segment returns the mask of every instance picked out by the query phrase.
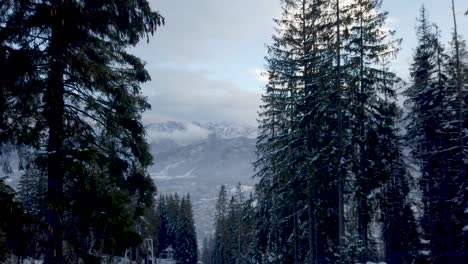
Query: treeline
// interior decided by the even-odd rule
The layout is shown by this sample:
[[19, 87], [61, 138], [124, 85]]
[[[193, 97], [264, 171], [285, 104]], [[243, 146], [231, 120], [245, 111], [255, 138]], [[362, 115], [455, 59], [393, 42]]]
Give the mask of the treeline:
[[[278, 27], [267, 57], [268, 82], [264, 96], [257, 149], [259, 158], [256, 165], [259, 182], [255, 192], [258, 202], [256, 247], [258, 251], [257, 261], [264, 263], [359, 263], [385, 261], [389, 263], [463, 263], [467, 261], [466, 240], [466, 201], [467, 113], [466, 108], [468, 77], [468, 59], [464, 42], [457, 33], [455, 24], [452, 40], [444, 49], [437, 27], [428, 21], [424, 7], [417, 21], [418, 46], [414, 50], [410, 84], [404, 84], [389, 68], [388, 64], [398, 51], [401, 41], [393, 37], [394, 33], [385, 27], [387, 13], [380, 11], [381, 1], [357, 0], [353, 1], [283, 1], [283, 17], [277, 20]], [[405, 87], [407, 114], [398, 107], [396, 89]], [[410, 176], [411, 166], [417, 167], [417, 177]], [[405, 158], [403, 150], [410, 150], [410, 161]]]
[[[131, 214], [120, 215], [111, 213], [120, 211], [114, 206], [126, 206], [125, 204], [117, 205], [110, 203], [104, 203], [103, 198], [86, 194], [86, 205], [80, 202], [80, 221], [73, 217], [65, 223], [67, 233], [66, 240], [68, 244], [65, 248], [65, 260], [68, 264], [83, 261], [87, 263], [100, 263], [105, 259], [115, 260], [113, 257], [123, 257], [125, 252], [129, 250], [130, 254], [126, 257], [138, 262], [151, 257], [150, 245], [142, 242], [152, 238], [153, 252], [155, 258], [159, 257], [164, 250], [172, 248], [174, 254], [173, 258], [177, 263], [194, 264], [198, 261], [198, 248], [191, 201], [189, 194], [180, 198], [178, 194], [161, 196], [152, 202], [153, 206], [144, 208], [137, 219], [130, 219]], [[42, 258], [47, 244], [48, 225], [44, 220], [44, 214], [46, 207], [44, 196], [46, 185], [37, 184], [44, 180], [44, 175], [29, 172], [23, 175], [20, 180], [17, 192], [0, 180], [0, 239], [0, 260], [4, 261], [13, 254], [18, 262], [30, 258], [38, 260]], [[79, 237], [79, 229], [89, 229], [93, 236], [91, 240], [89, 237]], [[77, 246], [89, 252], [75, 252]], [[95, 215], [85, 212], [91, 209]], [[101, 209], [98, 214], [96, 207]], [[100, 206], [106, 206], [105, 211]], [[130, 213], [132, 208], [127, 208]], [[81, 219], [87, 219], [86, 223]], [[70, 243], [78, 243], [76, 246]]]
[[148, 39], [164, 22], [163, 16], [151, 9], [148, 1], [133, 1], [7, 0], [0, 2], [0, 158], [2, 162], [2, 172], [11, 173], [12, 169], [8, 161], [10, 155], [18, 156], [19, 170], [25, 173], [21, 180], [20, 204], [9, 190], [1, 190], [2, 202], [0, 239], [3, 258], [8, 253], [20, 257], [32, 256], [47, 263], [96, 263], [101, 255], [123, 255], [126, 248], [137, 247], [144, 237], [137, 229], [144, 211], [151, 207], [156, 189], [147, 171], [152, 159], [141, 118], [144, 111], [150, 107], [139, 86], [151, 79], [142, 61], [128, 52], [128, 48], [135, 45], [143, 38]]
[[184, 196], [181, 198], [176, 194], [172, 195], [161, 196], [157, 202], [157, 209], [156, 207], [158, 218], [157, 223], [157, 237], [154, 238], [158, 256], [170, 246], [174, 249], [174, 258], [177, 263], [196, 264], [198, 259], [198, 252], [197, 239], [194, 222], [192, 206], [189, 195]]
[[[82, 184], [89, 184], [88, 188], [77, 184], [80, 188], [73, 196], [67, 197], [68, 201], [72, 206], [63, 209], [65, 216], [62, 221], [64, 233], [64, 263], [78, 263], [82, 261], [86, 263], [101, 263], [102, 259], [115, 256], [123, 256], [126, 249], [133, 249], [134, 252], [139, 251], [140, 255], [147, 254], [146, 249], [141, 246], [144, 239], [157, 237], [157, 229], [158, 217], [155, 208], [151, 206], [139, 209], [126, 200], [125, 194], [114, 192], [111, 197], [102, 190], [106, 188], [98, 184], [86, 181]], [[2, 261], [6, 261], [7, 258], [14, 259], [19, 263], [26, 259], [42, 260], [49, 246], [48, 237], [50, 230], [46, 220], [47, 205], [46, 200], [47, 187], [45, 174], [35, 169], [27, 169], [25, 173], [21, 176], [16, 191], [1, 181], [0, 195], [2, 200], [0, 223], [0, 234], [4, 234], [4, 241], [0, 240], [0, 256]], [[135, 210], [141, 210], [137, 218], [132, 214]]]
[[[239, 246], [238, 217], [231, 217], [225, 201], [225, 190], [221, 189], [216, 215], [216, 232], [212, 241], [204, 243], [209, 250], [203, 263], [351, 263], [384, 262], [389, 264], [430, 263], [468, 263], [467, 243], [468, 239], [466, 186], [467, 148], [468, 53], [464, 41], [457, 31], [454, 1], [447, 11], [453, 11], [454, 28], [450, 43], [443, 45], [439, 28], [429, 20], [427, 9], [423, 7], [417, 19], [417, 43], [410, 68], [411, 78], [406, 84], [388, 67], [400, 49], [401, 40], [394, 38], [394, 32], [386, 26], [388, 14], [380, 10], [382, 1], [376, 0], [333, 1], [283, 0], [282, 4], [283, 16], [277, 20], [276, 32], [266, 58], [268, 82], [262, 100], [257, 148], [256, 175], [259, 181], [252, 201], [245, 203], [243, 207], [254, 204], [251, 215], [243, 214], [250, 221], [254, 219], [252, 240], [242, 240], [250, 246]], [[403, 109], [399, 105], [398, 89], [406, 99]], [[240, 248], [246, 253], [238, 254]]]
[[0, 179], [0, 257], [0, 261], [3, 263], [9, 256], [11, 254], [22, 257], [29, 256], [36, 246], [37, 248], [38, 237], [46, 235], [46, 225], [37, 221], [26, 213], [19, 202], [14, 199], [15, 194], [14, 190], [5, 183], [4, 183], [3, 179]]
[[252, 247], [252, 244], [255, 239], [255, 222], [254, 199], [251, 194], [247, 198], [242, 190], [242, 186], [240, 182], [237, 187], [234, 195], [229, 198], [225, 185], [221, 186], [217, 201], [215, 212], [215, 233], [213, 237], [204, 239], [201, 254], [201, 260], [203, 264], [241, 263], [255, 263], [255, 248]]

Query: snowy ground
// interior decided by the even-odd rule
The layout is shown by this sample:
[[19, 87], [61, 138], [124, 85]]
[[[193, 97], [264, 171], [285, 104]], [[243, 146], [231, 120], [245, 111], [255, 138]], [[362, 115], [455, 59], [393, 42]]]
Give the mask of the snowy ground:
[[[127, 260], [126, 261], [122, 258], [117, 258], [117, 256], [114, 260], [114, 262], [110, 262], [111, 263], [114, 264], [136, 264], [136, 262], [131, 262]], [[26, 259], [24, 260], [19, 263], [26, 264], [43, 264], [43, 261], [39, 260], [30, 259]], [[173, 260], [160, 259], [156, 259], [156, 260], [155, 264], [174, 264], [177, 263]], [[16, 264], [18, 263], [18, 259], [17, 261], [16, 257], [12, 257], [3, 264]], [[109, 263], [109, 262], [105, 262], [105, 263]]]
[[157, 259], [156, 262], [156, 264], [174, 264], [177, 263], [173, 260], [167, 260], [161, 259]]
[[[177, 263], [173, 260], [160, 259], [156, 259], [156, 260], [155, 264], [174, 264]], [[115, 260], [112, 264], [136, 264], [136, 262], [125, 261], [123, 258], [117, 259], [116, 257]], [[20, 263], [25, 264], [42, 264], [43, 262], [39, 260], [37, 260], [27, 259]], [[14, 263], [16, 264], [17, 262], [16, 258], [13, 258], [8, 261], [4, 263], [7, 264]], [[373, 262], [368, 262], [365, 264], [385, 264], [385, 262], [381, 262], [377, 263]]]

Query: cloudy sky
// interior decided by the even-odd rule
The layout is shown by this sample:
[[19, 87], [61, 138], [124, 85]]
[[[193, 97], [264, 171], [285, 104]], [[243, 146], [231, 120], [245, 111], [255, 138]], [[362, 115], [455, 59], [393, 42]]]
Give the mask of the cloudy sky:
[[[153, 8], [159, 11], [166, 18], [166, 25], [159, 30], [149, 43], [140, 43], [132, 52], [145, 60], [149, 71], [152, 77], [152, 81], [144, 85], [144, 92], [152, 105], [152, 110], [144, 115], [145, 122], [158, 122], [167, 120], [207, 122], [225, 121], [256, 126], [257, 113], [264, 84], [260, 73], [265, 63], [264, 58], [266, 51], [265, 45], [270, 43], [274, 30], [273, 18], [277, 18], [281, 15], [280, 0], [150, 0]], [[403, 38], [402, 50], [392, 66], [404, 79], [408, 76], [408, 67], [415, 44], [415, 19], [422, 4], [428, 8], [431, 21], [436, 22], [443, 32], [445, 43], [449, 38], [452, 27], [450, 0], [383, 0], [383, 10], [389, 11], [389, 26], [397, 31], [397, 37]], [[459, 33], [468, 38], [468, 17], [463, 15], [462, 10], [468, 9], [468, 0], [456, 0]]]

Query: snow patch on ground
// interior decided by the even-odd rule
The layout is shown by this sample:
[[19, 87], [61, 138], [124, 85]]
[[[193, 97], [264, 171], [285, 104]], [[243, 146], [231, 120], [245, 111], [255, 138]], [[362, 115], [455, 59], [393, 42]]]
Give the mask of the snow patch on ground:
[[195, 169], [195, 168], [190, 170], [186, 173], [181, 175], [174, 175], [170, 176], [166, 174], [152, 173], [150, 175], [151, 178], [155, 180], [168, 180], [181, 179], [185, 179], [196, 178], [196, 176], [192, 175], [192, 173]]
[[193, 171], [197, 168], [193, 168], [189, 170], [185, 173], [180, 175], [170, 175], [169, 170], [178, 166], [183, 163], [185, 162], [183, 161], [180, 161], [173, 163], [166, 166], [159, 172], [154, 172], [149, 174], [152, 179], [159, 180], [166, 180], [181, 179], [196, 178], [196, 176], [192, 175]]
[[43, 261], [41, 260], [36, 260], [31, 258], [23, 259], [19, 263], [18, 260], [16, 256], [11, 256], [7, 261], [2, 263], [7, 264], [14, 264], [18, 263], [25, 264], [43, 264]]

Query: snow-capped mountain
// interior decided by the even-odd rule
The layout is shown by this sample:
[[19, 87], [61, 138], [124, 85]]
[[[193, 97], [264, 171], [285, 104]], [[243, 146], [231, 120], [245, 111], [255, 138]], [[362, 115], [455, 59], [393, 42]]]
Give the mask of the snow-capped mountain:
[[193, 124], [206, 129], [212, 133], [213, 133], [219, 137], [224, 138], [234, 138], [239, 137], [256, 138], [257, 134], [257, 128], [252, 126], [244, 126], [231, 123], [227, 122], [215, 122], [203, 123], [193, 122]]
[[157, 131], [161, 132], [172, 133], [176, 131], [183, 131], [187, 130], [187, 126], [185, 123], [176, 121], [166, 121], [168, 122], [154, 123], [147, 125], [147, 127], [148, 129]]
[[[161, 133], [154, 137], [151, 145], [152, 153], [154, 157], [154, 164], [150, 169], [150, 173], [155, 182], [160, 194], [176, 192], [180, 194], [190, 193], [193, 204], [195, 222], [197, 227], [197, 232], [200, 239], [213, 233], [213, 226], [214, 210], [217, 197], [221, 184], [227, 185], [227, 189], [234, 191], [234, 186], [241, 182], [245, 191], [252, 191], [254, 183], [252, 163], [255, 159], [256, 128], [244, 127], [226, 123], [213, 123], [203, 124], [194, 122], [188, 123], [177, 123], [171, 122], [160, 125], [155, 125], [149, 130], [149, 134], [156, 132], [156, 129], [163, 129], [172, 133]], [[180, 136], [191, 131], [200, 132], [201, 128], [207, 132], [206, 137], [201, 137], [199, 133], [196, 137]], [[179, 140], [182, 138], [187, 139], [191, 137], [192, 141]]]
[[256, 138], [257, 132], [257, 128], [253, 126], [249, 126], [226, 122], [210, 122], [206, 123], [196, 122], [167, 121], [165, 122], [146, 124], [147, 133], [149, 137], [149, 141], [158, 143], [162, 140], [170, 139], [180, 144], [185, 145], [206, 140], [211, 133], [217, 136], [215, 137], [226, 139], [241, 137], [252, 138], [250, 139]]

